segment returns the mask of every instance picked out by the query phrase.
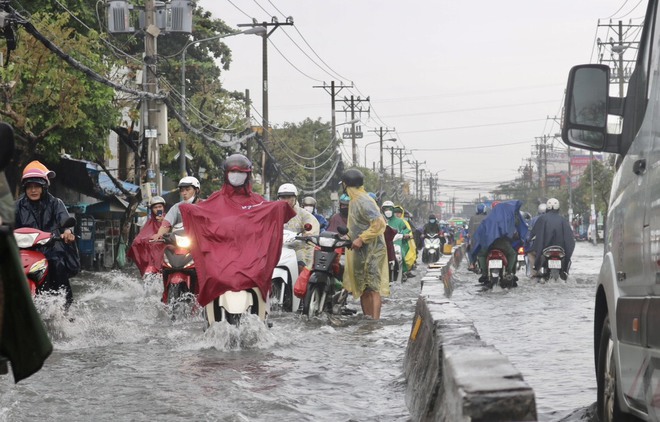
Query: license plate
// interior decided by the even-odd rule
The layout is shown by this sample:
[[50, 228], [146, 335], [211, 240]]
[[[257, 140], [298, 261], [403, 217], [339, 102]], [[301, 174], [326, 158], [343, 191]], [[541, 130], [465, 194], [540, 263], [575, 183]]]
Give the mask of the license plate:
[[525, 257], [521, 255], [518, 255], [517, 257], [517, 261], [524, 261], [525, 259]]
[[490, 260], [488, 264], [489, 269], [501, 269], [503, 266], [503, 261], [501, 260]]
[[561, 269], [561, 260], [549, 260], [548, 263], [548, 268], [551, 269]]

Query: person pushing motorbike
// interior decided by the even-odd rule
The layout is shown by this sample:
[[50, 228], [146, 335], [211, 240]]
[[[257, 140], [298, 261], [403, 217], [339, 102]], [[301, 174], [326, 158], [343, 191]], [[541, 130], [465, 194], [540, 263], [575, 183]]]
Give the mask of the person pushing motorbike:
[[149, 203], [150, 211], [149, 218], [133, 241], [127, 256], [135, 262], [142, 276], [149, 271], [158, 272], [162, 266], [163, 252], [165, 248], [165, 243], [151, 243], [150, 240], [154, 234], [158, 232], [164, 219], [164, 214], [166, 202], [161, 196], [153, 196]]
[[539, 217], [534, 224], [530, 237], [533, 242], [533, 249], [536, 255], [534, 263], [534, 271], [538, 271], [543, 259], [543, 250], [548, 247], [553, 246], [561, 246], [564, 250], [565, 256], [562, 262], [562, 268], [560, 272], [560, 276], [563, 281], [567, 279], [572, 256], [575, 246], [575, 241], [572, 229], [568, 221], [559, 214], [560, 204], [556, 198], [549, 198], [546, 204], [546, 212]]
[[38, 292], [59, 290], [64, 289], [66, 297], [65, 307], [67, 308], [73, 303], [73, 294], [69, 279], [80, 272], [80, 261], [74, 235], [71, 229], [61, 230], [61, 224], [70, 216], [63, 202], [48, 192], [50, 184], [50, 178], [55, 177], [55, 173], [48, 170], [40, 161], [33, 161], [24, 168], [21, 181], [23, 193], [16, 202], [15, 228], [29, 227], [48, 232], [59, 233], [64, 242], [52, 242], [45, 246], [41, 246], [37, 249], [44, 254], [48, 260], [51, 273]]
[[349, 195], [350, 199], [348, 222], [349, 238], [353, 240], [352, 247], [346, 251], [346, 267], [344, 273], [344, 288], [356, 298], [360, 298], [361, 305], [364, 315], [376, 319], [380, 319], [382, 296], [389, 296], [389, 283], [387, 253], [384, 235], [386, 224], [375, 201], [369, 196], [363, 186], [364, 182], [364, 175], [357, 169], [352, 168], [347, 170], [342, 174], [341, 183], [345, 192]]

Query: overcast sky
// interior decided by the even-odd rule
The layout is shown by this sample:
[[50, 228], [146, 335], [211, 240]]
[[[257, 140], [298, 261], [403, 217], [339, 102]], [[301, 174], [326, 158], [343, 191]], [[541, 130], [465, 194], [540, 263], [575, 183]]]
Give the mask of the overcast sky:
[[[261, 23], [276, 15], [281, 23], [290, 15], [296, 26], [281, 26], [271, 34], [268, 52], [269, 86], [269, 109], [271, 125], [303, 121], [306, 117], [330, 122], [330, 96], [325, 90], [312, 87], [333, 81], [355, 87], [341, 91], [340, 96], [370, 97], [371, 113], [361, 115], [364, 138], [358, 141], [359, 163], [364, 164], [364, 146], [379, 139], [369, 131], [383, 127], [397, 130], [386, 136], [398, 138], [396, 145], [412, 152], [410, 160], [427, 161], [422, 167], [440, 177], [439, 198], [446, 200], [454, 196], [462, 202], [487, 193], [499, 183], [515, 179], [519, 169], [532, 155], [536, 138], [560, 132], [558, 122], [568, 71], [573, 65], [597, 61], [596, 37], [606, 40], [615, 34], [597, 26], [619, 21], [640, 23], [645, 13], [647, 0], [558, 0], [551, 1], [515, 0], [504, 1], [376, 0], [201, 0], [197, 4], [233, 27], [250, 22], [253, 16]], [[231, 69], [223, 74], [224, 88], [241, 91], [249, 89], [256, 108], [261, 112], [262, 39], [255, 35], [238, 35], [225, 40], [234, 53]], [[367, 147], [367, 164], [380, 160], [376, 143]], [[338, 103], [337, 122], [349, 120], [344, 114]], [[385, 153], [385, 165], [390, 166], [390, 155]], [[350, 154], [350, 140], [345, 142], [345, 149]], [[414, 179], [414, 171], [407, 176]]]

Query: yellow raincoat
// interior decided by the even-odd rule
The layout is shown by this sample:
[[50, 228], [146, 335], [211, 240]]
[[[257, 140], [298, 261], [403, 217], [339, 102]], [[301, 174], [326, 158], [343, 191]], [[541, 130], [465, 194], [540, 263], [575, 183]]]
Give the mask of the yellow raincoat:
[[384, 236], [386, 223], [377, 204], [367, 193], [363, 187], [347, 187], [347, 192], [350, 198], [348, 218], [347, 224], [350, 238], [356, 240], [359, 236], [365, 244], [358, 250], [347, 249], [346, 256], [346, 266], [343, 278], [343, 287], [357, 298], [368, 288], [379, 293], [383, 296], [389, 296], [389, 270], [387, 258], [387, 251]]
[[407, 254], [404, 258], [407, 268], [410, 269], [415, 264], [417, 257], [417, 249], [416, 244], [414, 240], [412, 228], [409, 222], [404, 218], [402, 218], [407, 227], [411, 234], [410, 240], [409, 238], [408, 242], [408, 246], [409, 246]]

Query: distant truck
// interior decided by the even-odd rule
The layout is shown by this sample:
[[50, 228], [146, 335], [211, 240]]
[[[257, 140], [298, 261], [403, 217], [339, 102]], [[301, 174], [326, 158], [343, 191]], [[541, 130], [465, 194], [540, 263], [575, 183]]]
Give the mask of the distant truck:
[[[575, 66], [569, 73], [562, 128], [562, 139], [568, 146], [617, 154], [617, 171], [613, 181], [605, 230], [604, 255], [595, 295], [594, 336], [594, 357], [598, 389], [598, 413], [601, 421], [625, 421], [635, 417], [648, 421], [660, 421], [660, 16], [657, 0], [649, 0], [635, 68], [631, 75], [625, 98], [609, 97], [611, 70], [608, 66], [597, 64]], [[607, 122], [610, 116], [620, 116], [622, 120], [621, 133], [610, 133]]]

